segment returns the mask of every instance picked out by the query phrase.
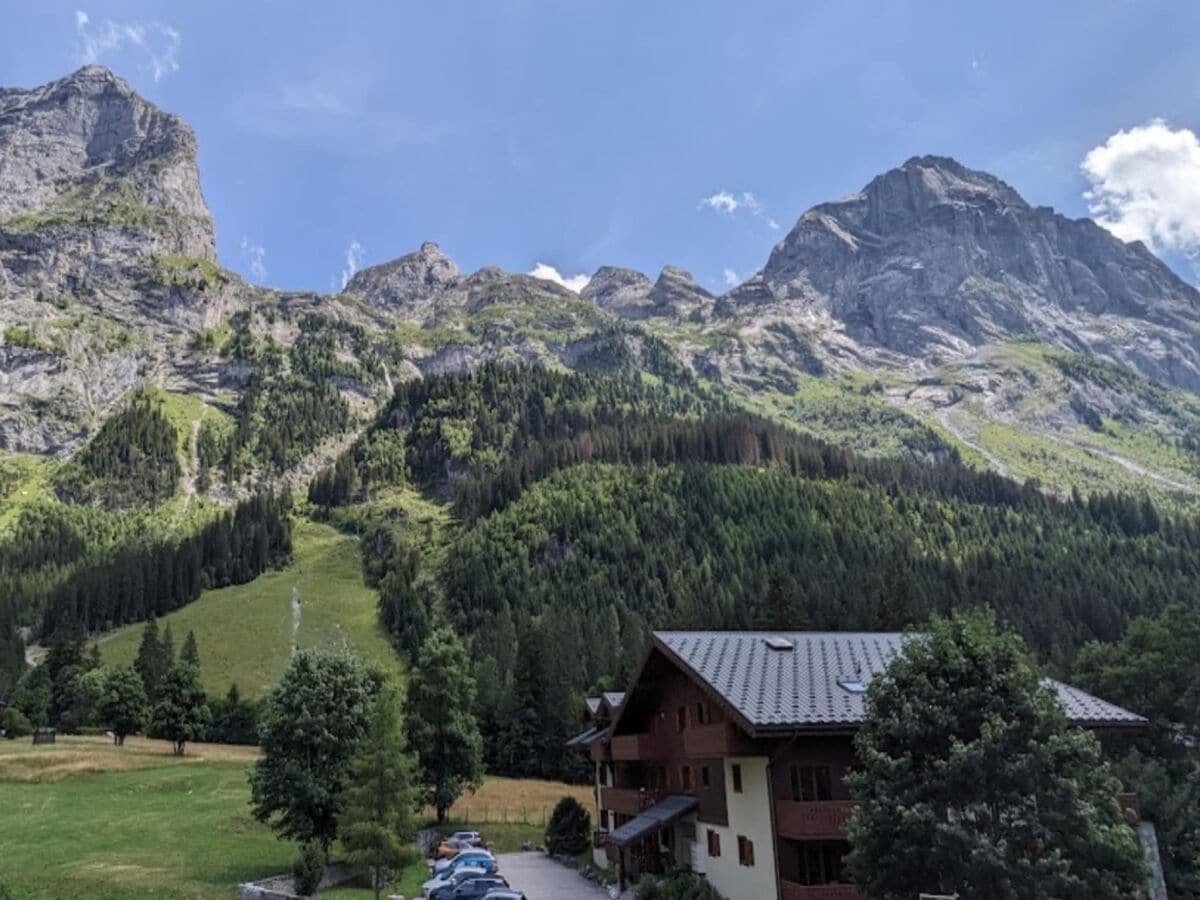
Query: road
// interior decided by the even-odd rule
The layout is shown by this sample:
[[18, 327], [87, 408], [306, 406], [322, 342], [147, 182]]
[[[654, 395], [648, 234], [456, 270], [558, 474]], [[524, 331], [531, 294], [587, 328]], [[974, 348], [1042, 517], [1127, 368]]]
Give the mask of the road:
[[511, 886], [523, 892], [529, 900], [611, 900], [608, 891], [583, 878], [577, 871], [567, 868], [538, 852], [497, 854], [499, 873], [507, 879]]

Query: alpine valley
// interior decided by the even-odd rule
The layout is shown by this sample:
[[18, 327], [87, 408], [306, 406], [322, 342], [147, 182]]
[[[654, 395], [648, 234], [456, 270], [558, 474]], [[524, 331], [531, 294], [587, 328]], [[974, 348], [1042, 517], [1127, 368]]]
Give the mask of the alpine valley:
[[[200, 184], [194, 132], [103, 68], [91, 65], [42, 88], [0, 90], [0, 642], [19, 629], [34, 644], [69, 626], [98, 637], [105, 657], [128, 662], [143, 620], [168, 614], [230, 660], [206, 670], [207, 688], [265, 692], [298, 639], [402, 659], [444, 618], [472, 642], [491, 771], [558, 776], [578, 694], [605, 676], [627, 676], [657, 626], [900, 628], [933, 612], [986, 603], [1022, 632], [1047, 664], [1065, 672], [1086, 640], [1118, 640], [1133, 617], [1191, 601], [1200, 560], [1200, 294], [1140, 244], [1125, 244], [1097, 225], [1029, 204], [1005, 182], [941, 156], [914, 157], [849, 196], [806, 211], [751, 278], [718, 297], [672, 265], [653, 275], [604, 266], [578, 294], [554, 282], [488, 267], [466, 274], [434, 243], [355, 274], [340, 294], [285, 292], [248, 283], [221, 265]], [[270, 620], [278, 641], [253, 627], [253, 588], [274, 577], [287, 598]], [[507, 709], [537, 709], [537, 734], [516, 736]], [[0, 698], [21, 672], [0, 655]], [[320, 633], [301, 629], [321, 614]]]

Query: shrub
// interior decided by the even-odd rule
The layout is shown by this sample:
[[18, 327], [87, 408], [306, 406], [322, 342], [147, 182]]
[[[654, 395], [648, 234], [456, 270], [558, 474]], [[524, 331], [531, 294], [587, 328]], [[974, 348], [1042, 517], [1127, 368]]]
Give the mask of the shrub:
[[723, 900], [722, 896], [707, 880], [688, 871], [680, 871], [665, 877], [646, 876], [639, 882], [635, 892], [635, 900]]
[[2, 723], [6, 737], [11, 740], [31, 734], [32, 726], [28, 718], [18, 709], [10, 706], [5, 712]]
[[688, 871], [681, 870], [665, 877], [645, 877], [639, 883], [635, 893], [636, 900], [723, 900], [722, 896], [712, 886], [707, 880]]
[[302, 845], [293, 866], [294, 886], [295, 892], [302, 896], [309, 896], [316, 893], [325, 869], [326, 861], [324, 850], [318, 841], [309, 841]]
[[589, 814], [580, 802], [572, 797], [567, 796], [562, 798], [555, 807], [546, 829], [545, 840], [548, 852], [557, 855], [577, 856], [589, 847], [591, 836], [591, 824]]

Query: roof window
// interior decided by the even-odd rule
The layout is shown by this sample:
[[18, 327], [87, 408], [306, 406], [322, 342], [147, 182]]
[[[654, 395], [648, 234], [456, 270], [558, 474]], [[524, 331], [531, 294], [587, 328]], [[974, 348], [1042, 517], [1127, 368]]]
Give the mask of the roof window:
[[763, 640], [771, 650], [778, 651], [789, 651], [794, 649], [794, 642], [785, 638], [777, 636], [767, 636]]

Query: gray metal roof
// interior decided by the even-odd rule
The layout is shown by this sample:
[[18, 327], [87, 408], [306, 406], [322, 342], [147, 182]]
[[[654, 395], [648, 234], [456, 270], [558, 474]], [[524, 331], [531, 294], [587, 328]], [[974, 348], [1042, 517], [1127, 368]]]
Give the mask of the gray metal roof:
[[596, 739], [606, 733], [606, 727], [591, 727], [586, 730], [572, 737], [565, 743], [565, 747], [570, 748], [574, 748], [588, 746]]
[[[856, 726], [865, 719], [865, 694], [846, 689], [840, 682], [860, 681], [865, 684], [882, 671], [914, 635], [891, 632], [655, 632], [656, 641], [735, 710], [755, 729]], [[1077, 724], [1096, 726], [1125, 726], [1145, 724], [1146, 719], [1070, 686], [1046, 678], [1046, 684], [1056, 692], [1069, 720]], [[767, 639], [773, 642], [785, 649], [772, 649]]]
[[611, 710], [615, 710], [620, 707], [624, 700], [625, 695], [624, 692], [606, 692], [601, 695], [606, 703], [607, 703]]
[[589, 713], [594, 716], [599, 710], [601, 702], [601, 698], [597, 697], [586, 698], [586, 703]]
[[610, 832], [608, 838], [610, 842], [620, 847], [624, 847], [639, 841], [655, 830], [659, 829], [685, 815], [698, 807], [698, 798], [690, 795], [669, 795], [659, 802], [645, 810], [629, 821]]

